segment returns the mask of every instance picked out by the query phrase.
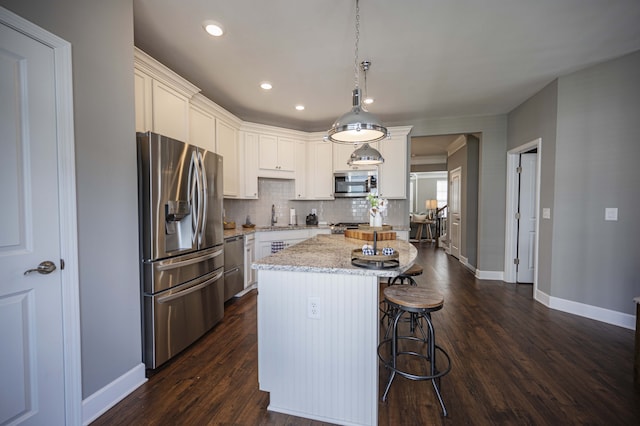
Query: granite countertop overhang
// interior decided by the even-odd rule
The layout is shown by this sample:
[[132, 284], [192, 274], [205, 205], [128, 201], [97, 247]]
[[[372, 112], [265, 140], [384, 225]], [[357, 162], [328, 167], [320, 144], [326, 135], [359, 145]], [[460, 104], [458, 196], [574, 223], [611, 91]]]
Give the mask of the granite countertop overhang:
[[325, 229], [330, 230], [330, 226], [326, 225], [277, 225], [273, 226], [256, 226], [249, 228], [245, 228], [241, 226], [231, 229], [224, 229], [224, 239], [232, 238], [237, 236], [241, 236], [258, 232], [269, 232], [293, 230], [320, 229]]
[[400, 266], [396, 268], [382, 269], [370, 269], [355, 266], [351, 264], [351, 258], [352, 250], [362, 248], [366, 241], [348, 238], [338, 234], [336, 235], [320, 235], [308, 239], [257, 261], [252, 264], [252, 269], [263, 270], [271, 270], [328, 273], [352, 275], [372, 275], [382, 277], [391, 277], [396, 276], [409, 268], [414, 264], [417, 254], [417, 249], [410, 243], [400, 240], [390, 240], [378, 242], [378, 249], [385, 247], [391, 247], [398, 251]]

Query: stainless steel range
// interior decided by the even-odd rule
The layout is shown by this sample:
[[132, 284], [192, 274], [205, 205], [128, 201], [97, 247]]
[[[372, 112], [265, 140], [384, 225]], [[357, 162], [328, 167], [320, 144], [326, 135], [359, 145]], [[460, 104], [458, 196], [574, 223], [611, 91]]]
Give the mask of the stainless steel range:
[[369, 223], [359, 222], [342, 222], [340, 223], [332, 224], [331, 227], [331, 233], [334, 234], [344, 234], [346, 229], [358, 229], [360, 224], [361, 225], [365, 225]]

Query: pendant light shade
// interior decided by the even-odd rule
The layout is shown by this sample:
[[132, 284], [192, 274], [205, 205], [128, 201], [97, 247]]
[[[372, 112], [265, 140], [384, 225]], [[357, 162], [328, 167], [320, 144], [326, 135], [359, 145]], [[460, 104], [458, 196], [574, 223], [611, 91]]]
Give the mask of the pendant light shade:
[[355, 87], [352, 97], [352, 109], [348, 112], [340, 117], [336, 120], [327, 134], [328, 139], [336, 143], [348, 144], [374, 142], [383, 139], [388, 136], [388, 131], [376, 117], [364, 109], [361, 105], [361, 94], [359, 86], [358, 50], [359, 38], [359, 1], [356, 0], [356, 32], [355, 55], [354, 67]]
[[347, 163], [349, 166], [354, 165], [375, 165], [384, 163], [384, 159], [379, 151], [372, 147], [368, 143], [364, 143], [362, 146], [357, 149], [352, 153], [348, 162]]
[[329, 139], [333, 142], [340, 143], [349, 144], [365, 142], [374, 142], [386, 138], [388, 133], [387, 130], [375, 116], [362, 108], [360, 103], [361, 93], [359, 88], [353, 89], [353, 106], [351, 110], [340, 117], [335, 121], [332, 127], [328, 132]]

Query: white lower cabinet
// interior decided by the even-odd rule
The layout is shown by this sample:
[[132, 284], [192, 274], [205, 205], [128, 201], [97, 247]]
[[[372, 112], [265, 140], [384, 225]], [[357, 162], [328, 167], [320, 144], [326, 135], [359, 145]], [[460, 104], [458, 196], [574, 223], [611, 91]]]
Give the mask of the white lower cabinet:
[[255, 261], [256, 257], [255, 246], [255, 234], [246, 234], [244, 237], [244, 247], [245, 251], [244, 256], [244, 288], [246, 289], [254, 285], [257, 281], [256, 274], [256, 270], [251, 268], [251, 264]]

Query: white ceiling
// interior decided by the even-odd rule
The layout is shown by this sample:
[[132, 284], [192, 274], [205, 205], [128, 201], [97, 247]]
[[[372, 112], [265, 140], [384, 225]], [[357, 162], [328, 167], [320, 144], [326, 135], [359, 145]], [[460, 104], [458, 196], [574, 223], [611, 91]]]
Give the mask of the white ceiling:
[[[367, 75], [369, 95], [377, 100], [368, 109], [387, 125], [407, 125], [418, 119], [507, 113], [559, 76], [640, 49], [640, 0], [361, 0], [359, 60], [371, 60], [372, 66]], [[243, 120], [307, 131], [326, 131], [335, 119], [351, 108], [351, 92], [354, 86], [355, 0], [134, 0], [135, 45], [199, 87], [203, 94]], [[222, 38], [212, 38], [203, 31], [201, 23], [208, 19], [219, 21], [227, 32]], [[258, 86], [264, 79], [273, 82], [274, 89], [265, 93]], [[293, 109], [298, 102], [307, 106], [301, 113]]]

